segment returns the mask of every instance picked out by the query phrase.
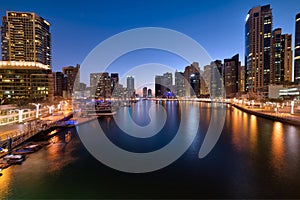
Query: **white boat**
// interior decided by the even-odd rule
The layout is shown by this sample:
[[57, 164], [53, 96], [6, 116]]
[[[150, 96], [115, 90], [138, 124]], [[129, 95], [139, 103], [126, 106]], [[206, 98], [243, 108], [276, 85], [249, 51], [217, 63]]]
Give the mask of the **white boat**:
[[23, 159], [26, 157], [23, 155], [18, 155], [10, 154], [3, 157], [3, 158], [7, 160], [16, 160]]

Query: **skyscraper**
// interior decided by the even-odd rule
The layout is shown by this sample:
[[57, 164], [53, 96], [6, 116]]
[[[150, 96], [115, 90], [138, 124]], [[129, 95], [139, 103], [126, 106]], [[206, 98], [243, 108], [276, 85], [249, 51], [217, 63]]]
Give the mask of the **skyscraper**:
[[67, 91], [67, 77], [61, 72], [53, 72], [53, 84], [54, 92], [54, 96], [59, 96], [63, 97], [63, 93]]
[[63, 73], [67, 76], [67, 88], [68, 96], [71, 97], [74, 91], [79, 91], [80, 85], [80, 65], [78, 64], [77, 63], [76, 67], [72, 66], [64, 67], [62, 69]]
[[163, 95], [162, 88], [163, 90], [162, 86], [162, 82], [163, 76], [157, 75], [155, 77], [155, 97], [162, 97]]
[[95, 97], [96, 90], [97, 88], [97, 84], [102, 74], [103, 73], [90, 73], [90, 80], [91, 96], [94, 97]]
[[171, 92], [173, 79], [172, 77], [172, 73], [167, 72], [163, 74], [162, 84], [163, 88], [163, 91], [162, 91], [165, 96], [170, 90]]
[[236, 55], [229, 59], [224, 59], [224, 63], [223, 76], [224, 85], [226, 93], [226, 97], [231, 97], [235, 96], [236, 93], [238, 93], [239, 86], [239, 69], [241, 64], [239, 60], [239, 54], [236, 54]]
[[199, 63], [195, 62], [194, 62], [189, 66], [185, 67], [184, 75], [185, 79], [189, 84], [186, 84], [186, 87], [185, 92], [186, 92], [185, 96], [190, 97], [195, 96], [199, 97], [200, 95], [200, 72]]
[[135, 90], [134, 81], [134, 77], [132, 76], [128, 76], [127, 79], [127, 88], [129, 97], [134, 97], [135, 95]]
[[101, 73], [100, 77], [98, 77], [96, 86], [95, 97], [98, 98], [111, 98], [111, 85], [112, 87], [111, 81], [111, 77], [110, 77], [108, 72], [105, 72]]
[[175, 75], [175, 95], [178, 97], [183, 97], [185, 96], [186, 86], [186, 82], [184, 77], [184, 73], [182, 72], [177, 72], [176, 70]]
[[268, 4], [264, 6], [255, 7], [249, 10], [246, 18], [245, 31], [245, 65], [247, 73], [247, 77], [246, 88], [248, 92], [253, 93], [259, 92], [263, 94], [267, 91], [267, 87], [270, 83], [271, 79], [270, 73], [271, 67], [271, 52], [272, 30], [272, 23], [273, 19], [272, 14], [272, 10]]
[[292, 44], [292, 38], [291, 34], [282, 34], [282, 32], [281, 28], [278, 28], [272, 31], [272, 51], [271, 74], [271, 81], [269, 82], [276, 84], [282, 84], [284, 81], [288, 82], [292, 82], [292, 48], [291, 50]]
[[127, 79], [127, 89], [132, 90], [134, 90], [134, 77], [132, 76], [128, 76]]
[[148, 98], [152, 98], [152, 91], [149, 87], [148, 92]]
[[143, 90], [143, 97], [146, 98], [147, 96], [147, 87], [144, 87]]
[[300, 14], [299, 12], [296, 16], [295, 34], [295, 46], [294, 63], [294, 79], [295, 83], [299, 84], [300, 82]]
[[111, 73], [111, 81], [112, 87], [111, 85], [112, 94], [115, 88], [116, 88], [119, 83], [119, 74], [117, 73]]
[[36, 62], [41, 63], [50, 67], [51, 69], [51, 43], [50, 24], [43, 18], [34, 13], [28, 12], [17, 12], [7, 11], [6, 16], [2, 17], [1, 35], [2, 43], [2, 61], [19, 61]]
[[3, 81], [0, 81], [0, 98], [5, 100], [9, 103], [14, 103], [21, 99], [26, 99], [32, 102], [39, 100], [43, 101], [52, 102], [53, 100], [53, 80], [51, 66], [51, 43], [50, 24], [44, 19], [34, 13], [22, 12], [15, 12], [7, 11], [6, 16], [2, 17], [1, 36], [2, 61], [0, 61], [0, 75]]

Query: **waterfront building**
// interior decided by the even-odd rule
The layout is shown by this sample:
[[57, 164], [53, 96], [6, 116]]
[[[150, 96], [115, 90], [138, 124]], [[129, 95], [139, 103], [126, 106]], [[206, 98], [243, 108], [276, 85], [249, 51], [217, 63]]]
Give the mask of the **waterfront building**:
[[108, 72], [102, 72], [104, 73], [100, 73], [100, 75], [97, 80], [96, 88], [95, 93], [95, 98], [111, 98], [111, 81], [111, 77], [110, 77]]
[[203, 86], [206, 87], [207, 87], [209, 92], [209, 95], [205, 95], [207, 98], [208, 96], [212, 99], [225, 97], [225, 93], [223, 83], [223, 76], [222, 78], [223, 70], [223, 66], [222, 61], [218, 60], [217, 60], [210, 62], [210, 65], [206, 65], [204, 68], [204, 78], [206, 85]]
[[294, 81], [297, 85], [298, 84], [300, 83], [300, 14], [299, 12], [296, 16], [295, 31], [295, 42], [294, 65]]
[[64, 67], [62, 68], [63, 74], [67, 76], [67, 97], [71, 97], [74, 91], [79, 91], [80, 87], [80, 65], [78, 64], [75, 66], [77, 67], [71, 66]]
[[175, 74], [175, 95], [178, 97], [184, 97], [186, 92], [186, 83], [185, 79], [184, 74], [185, 73], [181, 72], [176, 71]]
[[111, 77], [110, 75], [111, 79], [111, 85], [112, 83], [111, 88], [112, 91], [110, 92], [113, 93], [113, 92], [116, 88], [119, 83], [119, 74], [117, 73], [111, 73]]
[[53, 72], [52, 74], [53, 78], [53, 82], [54, 96], [59, 96], [63, 97], [67, 90], [67, 77], [61, 72]]
[[130, 97], [135, 97], [135, 92], [134, 77], [132, 76], [128, 76], [127, 79], [127, 85], [128, 93]]
[[94, 98], [95, 96], [95, 92], [97, 87], [97, 83], [100, 78], [102, 73], [90, 73], [90, 86], [91, 90], [92, 94], [91, 92], [91, 97]]
[[49, 66], [40, 63], [32, 62], [1, 61], [0, 62], [0, 97], [3, 103], [11, 103], [15, 102], [19, 100], [28, 100], [32, 102], [41, 101], [46, 101], [53, 102], [53, 83], [52, 72]]
[[146, 98], [147, 96], [147, 87], [144, 87], [143, 90], [143, 97]]
[[2, 60], [5, 61], [37, 62], [47, 66], [51, 69], [51, 61], [52, 57], [51, 50], [51, 42], [50, 23], [43, 18], [32, 12], [21, 12], [7, 11], [6, 16], [2, 17], [1, 35], [2, 47], [1, 45], [2, 53]]
[[226, 97], [234, 97], [239, 91], [239, 70], [241, 66], [241, 64], [239, 60], [239, 54], [237, 54], [232, 57], [233, 58], [225, 59], [224, 60], [223, 77], [224, 85], [226, 93]]
[[163, 91], [162, 93], [163, 89], [162, 82], [163, 76], [157, 75], [155, 77], [155, 97], [162, 97], [163, 95]]
[[240, 66], [239, 70], [238, 74], [239, 72], [239, 76], [238, 81], [239, 81], [238, 88], [239, 86], [238, 90], [240, 95], [244, 93], [245, 93], [246, 89], [245, 91], [246, 74], [245, 66]]
[[162, 91], [164, 96], [167, 96], [168, 92], [170, 92], [172, 89], [172, 81], [173, 83], [172, 73], [167, 72], [163, 74], [162, 84], [163, 88], [163, 90]]
[[152, 91], [149, 87], [148, 92], [148, 98], [152, 98]]
[[184, 73], [184, 77], [188, 84], [186, 84], [185, 92], [185, 96], [190, 97], [199, 97], [200, 95], [200, 72], [199, 63], [195, 62], [194, 62], [189, 66], [185, 67]]
[[268, 98], [271, 99], [276, 99], [280, 97], [279, 92], [280, 94], [280, 90], [284, 89], [284, 86], [282, 85], [269, 85], [268, 88]]
[[249, 10], [246, 18], [245, 29], [245, 56], [246, 78], [246, 90], [250, 93], [254, 93], [253, 95], [260, 93], [266, 96], [267, 87], [270, 83], [271, 79], [271, 55], [272, 33], [272, 27], [273, 21], [272, 10], [269, 5], [259, 6], [255, 7]]
[[271, 83], [277, 84], [281, 84], [284, 82], [292, 82], [292, 35], [290, 34], [282, 34], [282, 32], [281, 28], [278, 28], [272, 31], [272, 54], [271, 71], [270, 69], [271, 75]]

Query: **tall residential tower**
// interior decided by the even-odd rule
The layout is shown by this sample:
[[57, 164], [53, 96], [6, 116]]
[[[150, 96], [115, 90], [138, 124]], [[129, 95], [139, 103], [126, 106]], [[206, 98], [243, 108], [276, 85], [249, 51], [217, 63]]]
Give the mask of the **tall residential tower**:
[[247, 91], [254, 94], [258, 92], [262, 94], [266, 93], [267, 87], [270, 83], [271, 79], [271, 53], [272, 31], [272, 23], [273, 19], [272, 14], [272, 10], [268, 4], [264, 6], [260, 6], [250, 9], [246, 18], [245, 31], [245, 65], [247, 74], [246, 87]]
[[41, 63], [50, 67], [51, 69], [51, 43], [50, 24], [43, 18], [34, 13], [30, 12], [19, 12], [7, 11], [6, 16], [2, 17], [1, 35], [2, 45], [2, 61], [19, 61], [36, 62]]
[[294, 79], [295, 83], [299, 84], [300, 82], [300, 14], [299, 12], [296, 16], [295, 34], [295, 46], [294, 63]]

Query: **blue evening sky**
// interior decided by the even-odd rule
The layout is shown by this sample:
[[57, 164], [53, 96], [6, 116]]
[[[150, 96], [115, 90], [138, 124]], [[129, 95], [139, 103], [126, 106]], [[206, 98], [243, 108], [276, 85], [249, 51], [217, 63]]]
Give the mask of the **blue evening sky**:
[[[237, 53], [241, 54], [239, 55], [243, 65], [244, 49], [244, 25], [247, 12], [253, 7], [259, 5], [271, 4], [273, 11], [273, 29], [279, 27], [283, 28], [283, 33], [292, 33], [294, 36], [295, 22], [295, 15], [300, 12], [300, 0], [281, 0], [265, 1], [253, 0], [249, 1], [239, 0], [127, 0], [91, 0], [77, 1], [55, 0], [0, 0], [0, 14], [4, 17], [6, 10], [15, 11], [32, 11], [43, 17], [51, 23], [52, 43], [52, 66], [54, 71], [60, 71], [63, 66], [81, 64], [90, 51], [102, 41], [120, 32], [135, 28], [144, 27], [162, 27], [176, 30], [190, 36], [202, 45], [213, 59], [222, 59], [231, 57]], [[172, 67], [179, 70], [183, 70], [187, 63], [182, 59], [170, 53], [154, 50], [140, 50], [124, 56], [112, 64], [110, 71], [115, 71], [123, 74], [133, 67], [147, 63], [161, 63]], [[89, 83], [87, 77], [82, 77], [83, 81]], [[199, 62], [201, 66], [208, 64]]]

